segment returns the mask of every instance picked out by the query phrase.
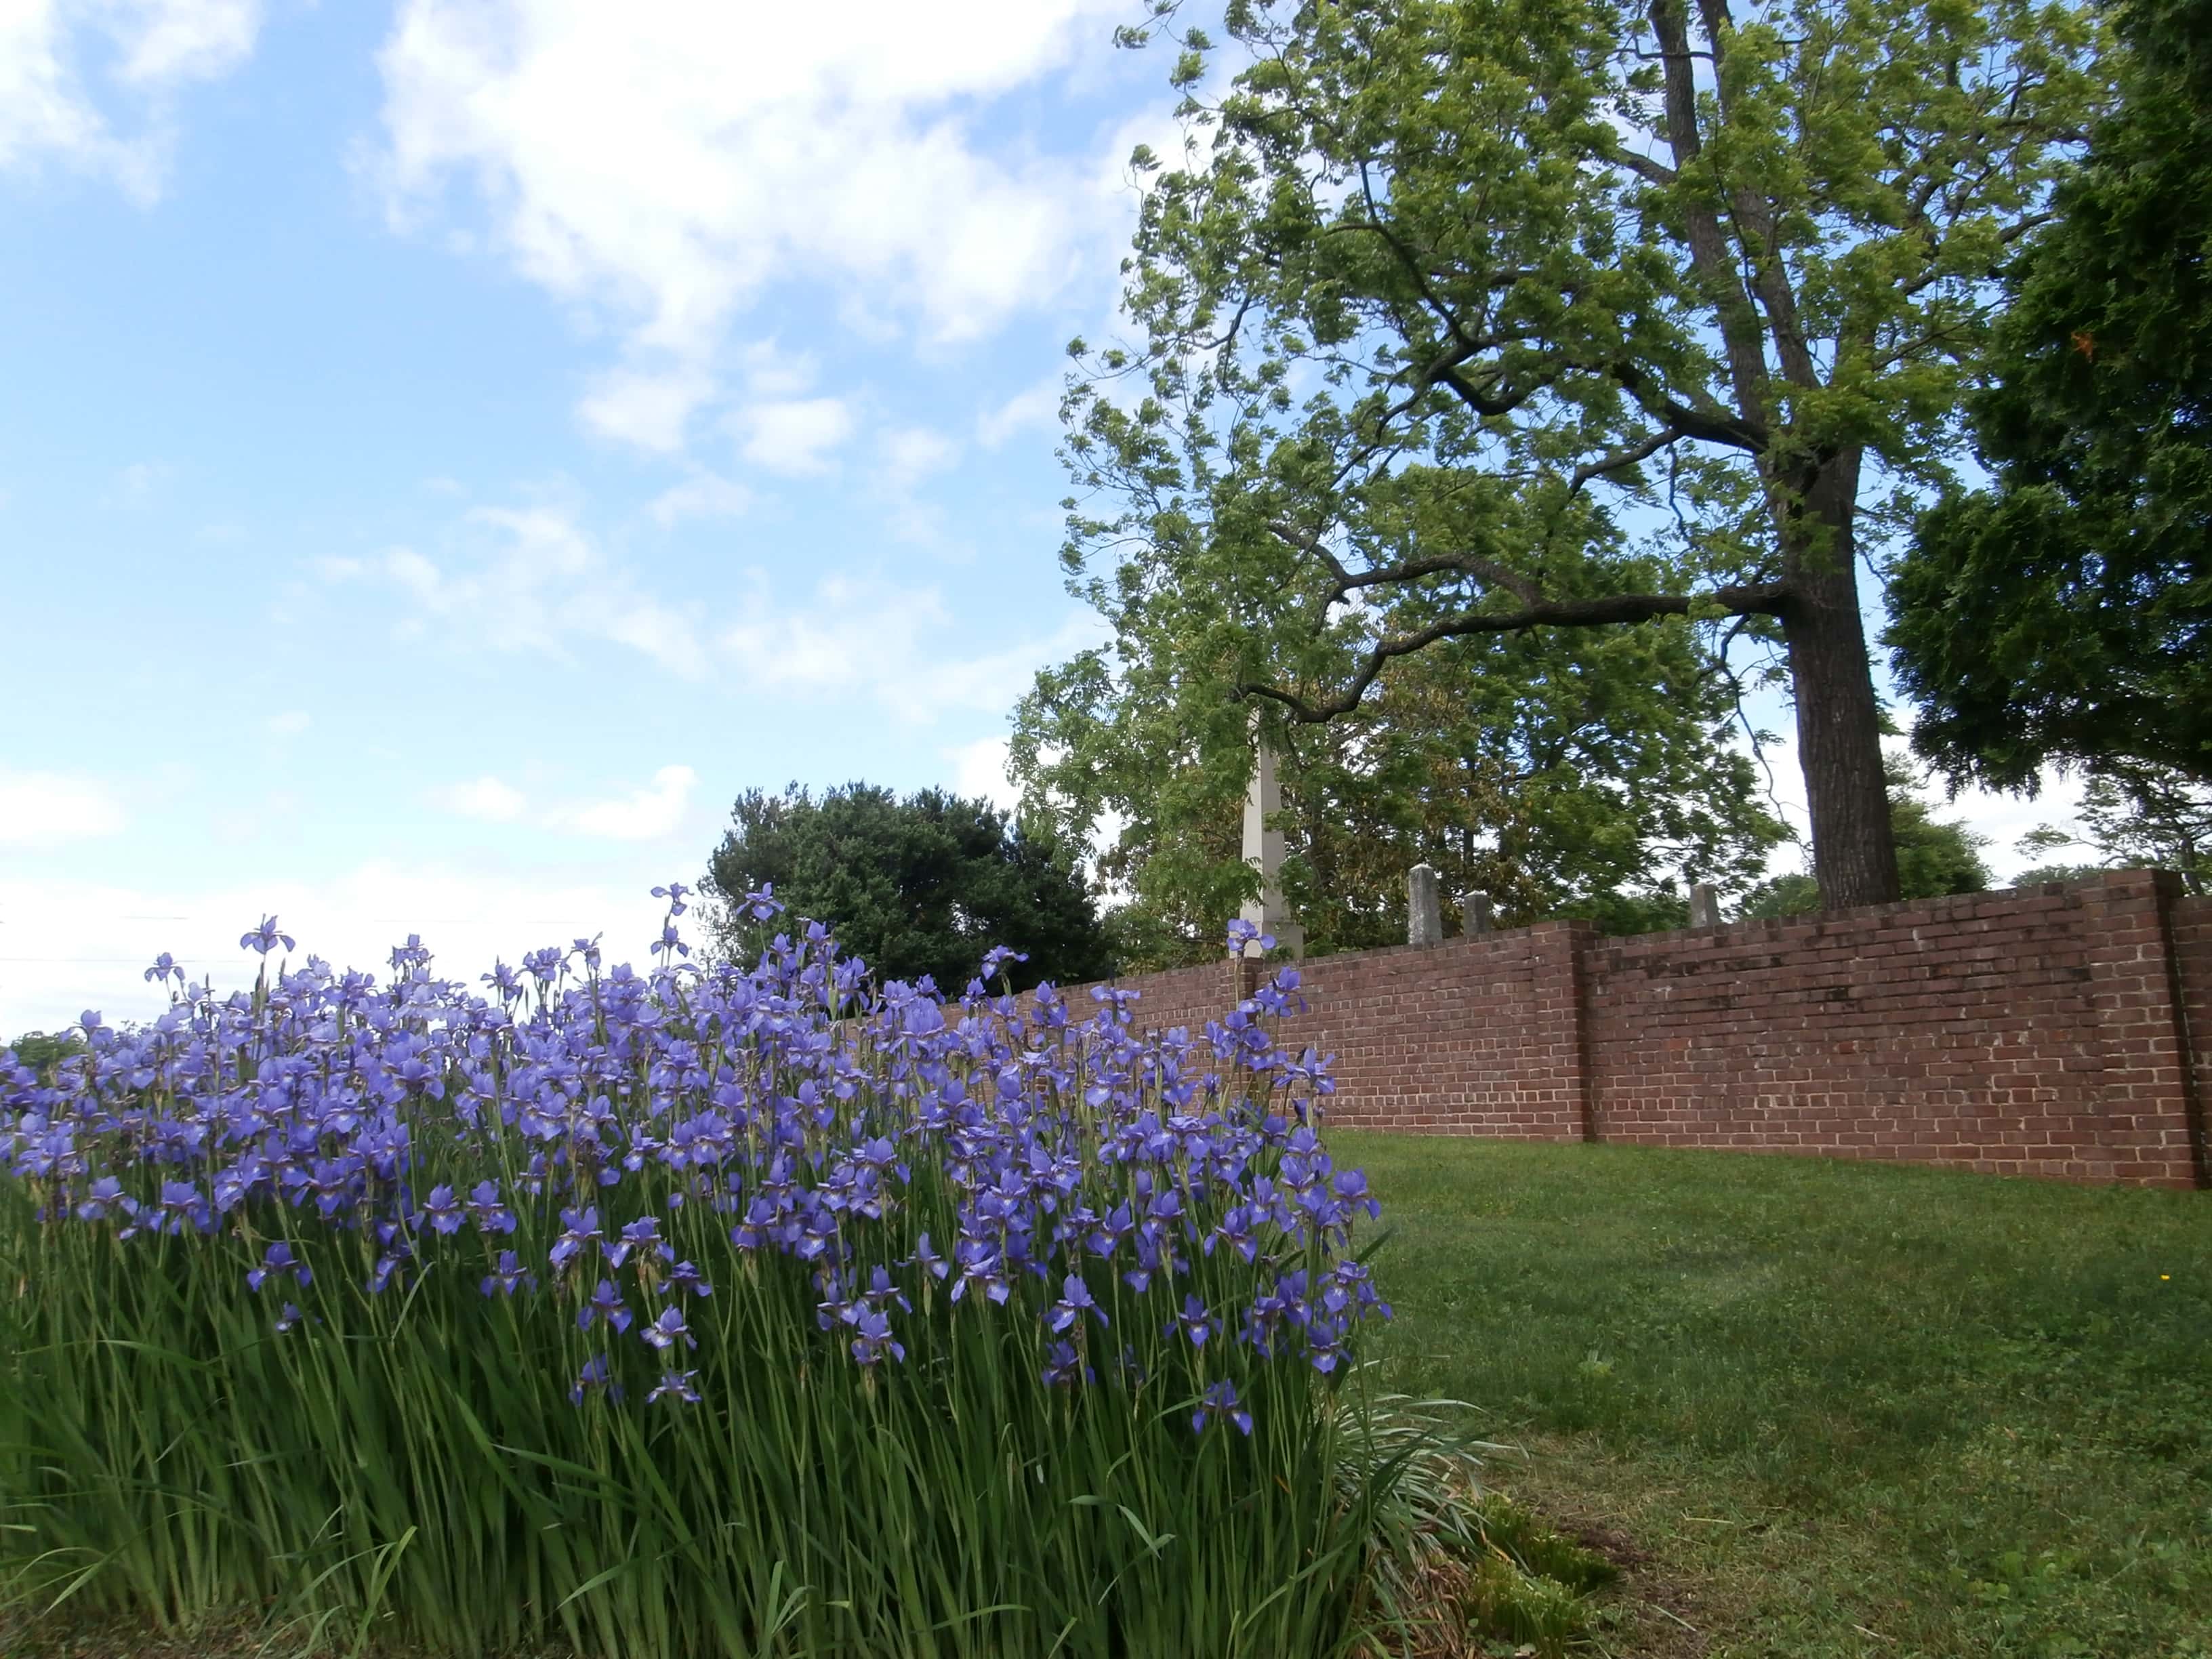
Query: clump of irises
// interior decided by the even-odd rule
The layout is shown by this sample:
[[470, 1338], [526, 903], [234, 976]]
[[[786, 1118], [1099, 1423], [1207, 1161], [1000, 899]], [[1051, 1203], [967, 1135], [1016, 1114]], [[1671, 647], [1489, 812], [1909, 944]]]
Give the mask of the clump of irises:
[[[1316, 1130], [1331, 1085], [1325, 1060], [1277, 1044], [1279, 1018], [1303, 1004], [1290, 966], [1200, 1029], [1148, 1030], [1133, 991], [1010, 993], [996, 949], [957, 997], [927, 981], [881, 984], [817, 922], [789, 921], [770, 888], [734, 902], [755, 940], [743, 962], [695, 957], [680, 928], [692, 893], [672, 881], [650, 967], [605, 966], [597, 939], [533, 951], [470, 983], [441, 977], [419, 937], [394, 949], [386, 977], [332, 969], [266, 917], [240, 940], [263, 964], [252, 988], [222, 995], [164, 955], [146, 971], [172, 1001], [151, 1023], [118, 1029], [87, 1011], [67, 1056], [39, 1070], [0, 1048], [0, 1142], [15, 1208], [0, 1213], [25, 1440], [45, 1452], [0, 1464], [0, 1501], [25, 1515], [16, 1553], [93, 1549], [140, 1521], [197, 1560], [238, 1559], [201, 1599], [283, 1595], [313, 1577], [355, 1612], [372, 1590], [418, 1639], [455, 1646], [549, 1632], [610, 1651], [836, 1652], [895, 1637], [912, 1651], [1117, 1650], [1152, 1622], [1188, 1639], [1192, 1596], [1219, 1603], [1224, 1653], [1347, 1626], [1362, 1504], [1342, 1402], [1361, 1327], [1389, 1313], [1352, 1241], [1379, 1209], [1359, 1171], [1336, 1167]], [[176, 1408], [238, 1513], [131, 1517], [159, 1471], [146, 1446]], [[187, 1407], [150, 1399], [117, 1344], [158, 1342], [178, 1356]], [[490, 1583], [517, 1605], [465, 1618], [433, 1610]], [[191, 1601], [153, 1561], [121, 1599]], [[861, 1566], [853, 1542], [911, 1555], [909, 1576]], [[65, 1434], [28, 1419], [37, 1401], [70, 1419]], [[270, 1532], [297, 1535], [289, 1584]], [[368, 1455], [400, 1470], [373, 1480], [351, 1467]], [[1229, 953], [1267, 945], [1239, 923]], [[483, 1482], [464, 1504], [439, 1482]]]

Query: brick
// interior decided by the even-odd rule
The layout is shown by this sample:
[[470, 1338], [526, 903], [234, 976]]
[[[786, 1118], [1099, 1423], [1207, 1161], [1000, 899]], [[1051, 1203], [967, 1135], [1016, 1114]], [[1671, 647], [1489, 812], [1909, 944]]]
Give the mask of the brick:
[[[1921, 1161], [2076, 1180], [2185, 1185], [2203, 1181], [2203, 1107], [2212, 1096], [2212, 900], [2181, 898], [2166, 878], [2110, 872], [2080, 883], [1623, 939], [1600, 939], [1586, 922], [1557, 922], [1413, 951], [1400, 947], [1320, 958], [1303, 967], [1308, 1011], [1283, 1023], [1283, 1042], [1337, 1055], [1333, 1121], [1418, 1132], [1547, 1139], [1583, 1139]], [[1226, 963], [1130, 978], [1139, 1027], [1200, 1026], [1257, 985], [1256, 963]], [[1087, 1012], [1087, 991], [1073, 988], [1070, 1005]]]

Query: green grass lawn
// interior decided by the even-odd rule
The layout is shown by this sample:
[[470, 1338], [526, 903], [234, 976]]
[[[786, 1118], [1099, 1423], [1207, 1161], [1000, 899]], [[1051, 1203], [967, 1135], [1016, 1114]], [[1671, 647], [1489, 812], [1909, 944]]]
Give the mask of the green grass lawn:
[[1846, 1162], [1583, 1146], [1542, 1146], [1334, 1132], [1332, 1152], [1368, 1170], [1392, 1231], [1373, 1266], [1398, 1315], [1380, 1350], [1390, 1387], [1471, 1402], [1483, 1437], [1526, 1449], [1490, 1462], [1492, 1483], [1552, 1516], [1620, 1535], [1644, 1554], [1601, 1639], [1621, 1654], [1844, 1656], [2212, 1656], [2212, 1194], [2087, 1188]]

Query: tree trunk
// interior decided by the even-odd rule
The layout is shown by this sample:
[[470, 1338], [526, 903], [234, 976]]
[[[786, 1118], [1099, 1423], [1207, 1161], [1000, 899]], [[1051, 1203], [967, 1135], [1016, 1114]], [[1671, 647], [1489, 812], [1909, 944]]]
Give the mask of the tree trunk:
[[1856, 581], [1855, 511], [1861, 455], [1855, 448], [1820, 468], [1807, 488], [1778, 512], [1789, 597], [1782, 618], [1796, 703], [1800, 756], [1811, 822], [1814, 871], [1825, 910], [1893, 902], [1901, 896], [1875, 696]]

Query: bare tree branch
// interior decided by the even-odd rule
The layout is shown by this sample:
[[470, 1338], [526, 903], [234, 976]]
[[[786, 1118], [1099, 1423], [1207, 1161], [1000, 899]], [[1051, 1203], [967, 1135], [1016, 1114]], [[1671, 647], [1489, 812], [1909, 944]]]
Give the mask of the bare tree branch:
[[1606, 372], [1636, 399], [1652, 418], [1680, 431], [1680, 435], [1725, 445], [1755, 455], [1767, 448], [1768, 436], [1763, 420], [1744, 419], [1715, 404], [1687, 405], [1653, 386], [1642, 367], [1623, 360], [1606, 366]]
[[1442, 620], [1420, 629], [1378, 641], [1369, 651], [1350, 684], [1334, 697], [1314, 702], [1278, 687], [1255, 682], [1240, 682], [1236, 688], [1237, 696], [1263, 698], [1281, 705], [1298, 723], [1319, 724], [1353, 710], [1390, 660], [1418, 652], [1448, 638], [1524, 631], [1540, 626], [1586, 627], [1637, 623], [1713, 606], [1729, 615], [1778, 614], [1790, 596], [1784, 585], [1775, 583], [1748, 586], [1725, 586], [1698, 595], [1628, 594], [1576, 600], [1546, 600], [1504, 613], [1475, 612]]

